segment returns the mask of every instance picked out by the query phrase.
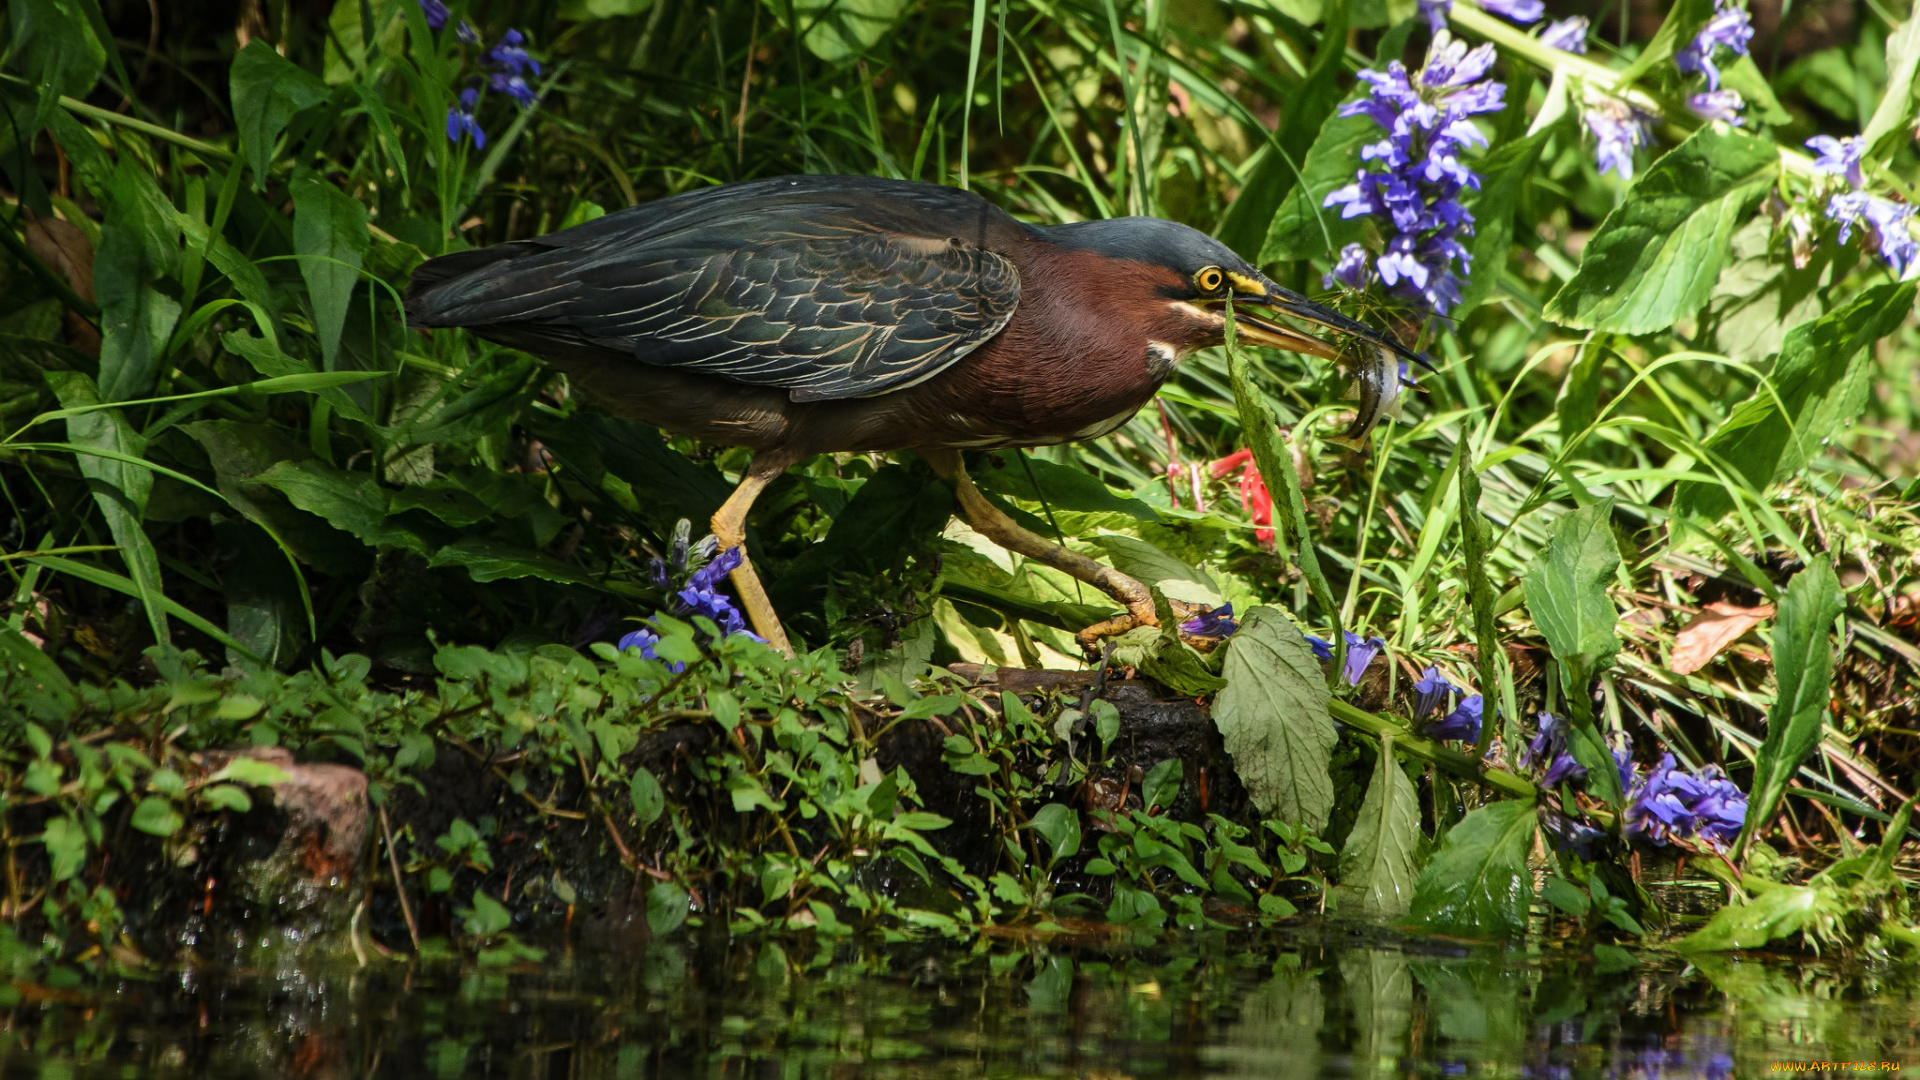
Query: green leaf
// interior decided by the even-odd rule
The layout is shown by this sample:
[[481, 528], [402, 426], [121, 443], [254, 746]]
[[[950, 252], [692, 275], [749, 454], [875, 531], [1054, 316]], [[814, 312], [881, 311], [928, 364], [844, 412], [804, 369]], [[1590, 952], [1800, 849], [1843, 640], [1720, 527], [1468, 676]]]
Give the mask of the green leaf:
[[1862, 132], [1868, 161], [1885, 162], [1900, 145], [1909, 139], [1915, 112], [1914, 86], [1916, 71], [1920, 66], [1920, 19], [1911, 16], [1888, 37], [1885, 48], [1886, 80], [1881, 100]]
[[[1916, 286], [1913, 282], [1880, 284], [1865, 290], [1847, 305], [1789, 332], [1769, 376], [1771, 388], [1763, 384], [1750, 399], [1738, 405], [1706, 441], [1706, 448], [1757, 492], [1803, 467], [1831, 437], [1846, 428], [1865, 406], [1873, 365], [1866, 361], [1868, 346], [1898, 328], [1913, 310]], [[1714, 519], [1733, 509], [1733, 498], [1722, 481], [1683, 482], [1675, 493], [1675, 510]]]
[[803, 41], [810, 52], [821, 59], [834, 63], [849, 61], [876, 44], [897, 22], [907, 9], [909, 0], [767, 0], [768, 9], [785, 25], [790, 11], [799, 24]]
[[648, 892], [646, 907], [647, 922], [653, 934], [664, 935], [678, 929], [687, 919], [689, 912], [689, 893], [672, 882], [658, 882]]
[[1148, 770], [1141, 787], [1142, 805], [1149, 811], [1156, 806], [1164, 808], [1170, 807], [1179, 794], [1183, 783], [1183, 763], [1177, 758], [1169, 758], [1158, 763]]
[[1707, 302], [1726, 258], [1732, 233], [1770, 189], [1779, 168], [1778, 150], [1770, 140], [1707, 126], [1659, 159], [1628, 192], [1624, 203], [1610, 213], [1584, 249], [1578, 271], [1547, 304], [1545, 316], [1567, 327], [1641, 333], [1663, 330], [1699, 311]]
[[233, 785], [221, 784], [204, 788], [198, 794], [210, 808], [241, 813], [251, 812], [252, 801], [244, 789]]
[[636, 767], [630, 786], [631, 801], [636, 815], [643, 828], [651, 825], [661, 817], [667, 804], [665, 794], [658, 781], [649, 770], [643, 767]]
[[[126, 461], [88, 454], [76, 454], [77, 463], [90, 488], [139, 595], [156, 642], [171, 641], [165, 614], [165, 598], [157, 552], [142, 525], [153, 484], [153, 472]], [[146, 444], [117, 409], [99, 409], [68, 416], [66, 423], [69, 441], [76, 446], [95, 448], [138, 459], [144, 457]], [[49, 371], [43, 376], [65, 409], [83, 409], [102, 404], [90, 379], [82, 373]]]
[[1298, 185], [1290, 192], [1271, 221], [1258, 263], [1328, 259], [1345, 245], [1364, 238], [1367, 218], [1342, 219], [1340, 208], [1324, 208], [1324, 198], [1334, 190], [1353, 182], [1361, 167], [1360, 148], [1383, 137], [1382, 128], [1368, 116], [1328, 116], [1304, 161]]
[[1671, 944], [1679, 951], [1717, 951], [1758, 948], [1813, 927], [1834, 902], [1834, 897], [1824, 896], [1825, 885], [1795, 886], [1770, 884], [1747, 904], [1722, 906], [1701, 929]]
[[1049, 803], [1036, 811], [1030, 821], [1031, 826], [1047, 843], [1051, 852], [1051, 861], [1056, 863], [1079, 852], [1082, 837], [1078, 812], [1070, 807], [1055, 803]]
[[1151, 587], [1158, 587], [1168, 599], [1217, 607], [1222, 603], [1219, 588], [1211, 576], [1163, 551], [1154, 545], [1130, 536], [1110, 534], [1092, 538], [1107, 554], [1115, 569]]
[[1746, 820], [1737, 850], [1743, 853], [1756, 832], [1771, 822], [1792, 776], [1821, 741], [1831, 693], [1833, 649], [1828, 633], [1845, 606], [1840, 586], [1828, 558], [1823, 554], [1793, 577], [1783, 595], [1774, 619], [1772, 650], [1777, 696], [1767, 715], [1766, 736], [1756, 757]]
[[83, 868], [88, 848], [87, 834], [81, 824], [70, 816], [49, 818], [40, 839], [50, 858], [52, 881], [59, 882], [71, 878]]
[[1418, 848], [1421, 841], [1419, 795], [1395, 758], [1391, 737], [1383, 739], [1374, 774], [1338, 862], [1340, 912], [1351, 912], [1367, 919], [1393, 920], [1407, 913], [1411, 905], [1418, 868]]
[[1714, 0], [1675, 0], [1665, 20], [1634, 61], [1617, 77], [1619, 86], [1623, 88], [1630, 86], [1660, 63], [1670, 58], [1683, 42], [1691, 41], [1699, 30], [1712, 16], [1715, 8]]
[[169, 836], [178, 831], [185, 822], [170, 800], [159, 796], [146, 797], [135, 807], [129, 823], [137, 830], [156, 836]]
[[1482, 937], [1511, 935], [1523, 931], [1532, 893], [1532, 875], [1526, 861], [1535, 841], [1536, 811], [1531, 803], [1514, 800], [1494, 803], [1471, 811], [1447, 832], [1442, 846], [1416, 882], [1411, 918], [1433, 932]]
[[155, 287], [156, 280], [179, 272], [179, 234], [171, 206], [144, 167], [127, 157], [115, 168], [104, 207], [103, 239], [94, 261], [93, 282], [101, 309], [100, 396], [104, 401], [123, 401], [144, 397], [151, 391], [166, 345], [182, 311], [178, 302]]
[[1274, 608], [1258, 607], [1249, 611], [1239, 630], [1229, 640], [1223, 671], [1227, 684], [1214, 701], [1213, 716], [1244, 787], [1260, 812], [1317, 832], [1325, 825], [1334, 799], [1330, 771], [1332, 751], [1339, 738], [1328, 711], [1330, 699], [1324, 676], [1307, 643], [1293, 623]]
[[1569, 915], [1584, 919], [1590, 909], [1592, 902], [1587, 892], [1566, 879], [1558, 876], [1549, 876], [1546, 880], [1542, 892], [1543, 897], [1556, 908]]
[[1472, 256], [1472, 271], [1467, 277], [1460, 300], [1450, 314], [1459, 319], [1492, 294], [1505, 269], [1513, 247], [1514, 219], [1522, 196], [1536, 172], [1540, 155], [1553, 131], [1543, 130], [1494, 147], [1479, 166], [1481, 182], [1478, 196], [1467, 207], [1474, 216], [1474, 232], [1467, 246]]
[[1123, 513], [1142, 522], [1157, 522], [1161, 520], [1157, 510], [1141, 500], [1116, 493], [1094, 474], [1072, 466], [1028, 457], [1024, 465], [1010, 461], [1002, 467], [980, 469], [974, 478], [978, 487], [984, 492], [1043, 504], [1056, 511]]
[[250, 757], [236, 757], [206, 779], [210, 782], [227, 781], [238, 784], [267, 787], [291, 781], [291, 775], [284, 769], [270, 762]]
[[[1318, 45], [1303, 81], [1289, 90], [1281, 124], [1270, 145], [1263, 148], [1257, 161], [1215, 230], [1216, 238], [1250, 262], [1258, 262], [1272, 221], [1298, 181], [1312, 143], [1340, 101], [1347, 36], [1346, 3], [1336, 0], [1326, 13]], [[1309, 26], [1321, 22], [1320, 11], [1284, 13]]]
[[103, 43], [97, 39], [78, 0], [8, 0], [8, 19], [12, 32], [10, 57], [30, 86], [39, 89], [39, 101], [31, 130], [43, 128], [58, 106], [57, 99], [61, 94], [84, 99], [98, 80], [107, 58]]
[[321, 176], [303, 167], [296, 172], [289, 188], [294, 206], [293, 243], [313, 308], [316, 333], [320, 341], [325, 369], [334, 370], [348, 309], [369, 244], [366, 208]]
[[485, 582], [507, 579], [534, 578], [565, 584], [597, 586], [592, 578], [544, 553], [492, 540], [470, 538], [441, 547], [431, 558], [430, 566], [462, 566], [476, 582]]
[[327, 87], [321, 79], [285, 59], [265, 40], [257, 37], [235, 55], [230, 70], [230, 92], [239, 138], [253, 168], [256, 188], [263, 190], [276, 142], [296, 113], [326, 101]]
[[511, 913], [499, 902], [477, 889], [473, 894], [473, 905], [465, 920], [465, 930], [474, 937], [490, 937], [509, 929], [512, 921]]
[[[1149, 627], [1139, 627], [1116, 639], [1111, 661], [1117, 665], [1135, 667], [1144, 675], [1168, 689], [1184, 696], [1197, 697], [1212, 694], [1227, 685], [1225, 680], [1208, 669], [1204, 659], [1175, 635], [1170, 636], [1161, 630]], [[1095, 707], [1109, 703], [1095, 702]]]
[[[1590, 677], [1609, 666], [1620, 645], [1614, 630], [1618, 615], [1606, 592], [1619, 564], [1619, 554], [1610, 523], [1614, 503], [1610, 499], [1567, 513], [1554, 522], [1550, 542], [1534, 559], [1525, 578], [1527, 609], [1556, 657], [1576, 672]], [[1569, 696], [1585, 688], [1568, 687]]]
[[425, 555], [430, 545], [414, 531], [386, 522], [386, 492], [369, 476], [363, 473], [347, 473], [317, 460], [283, 461], [252, 479], [282, 492], [293, 505], [325, 519], [334, 528], [352, 533], [370, 546], [392, 546]]

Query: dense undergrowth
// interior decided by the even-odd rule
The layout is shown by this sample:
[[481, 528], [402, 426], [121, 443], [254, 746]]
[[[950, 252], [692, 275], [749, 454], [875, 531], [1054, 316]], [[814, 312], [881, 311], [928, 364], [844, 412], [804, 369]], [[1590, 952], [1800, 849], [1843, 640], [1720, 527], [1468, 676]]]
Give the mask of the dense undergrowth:
[[[1524, 930], [1535, 891], [1575, 933], [1721, 949], [1784, 941], [1881, 953], [1910, 943], [1905, 842], [1920, 656], [1911, 192], [1919, 21], [1856, 3], [1795, 4], [1790, 15], [1682, 0], [1660, 21], [1610, 5], [1535, 34], [1526, 2], [1021, 3], [611, 0], [453, 5], [344, 0], [329, 11], [20, 0], [10, 5], [0, 164], [8, 181], [0, 333], [6, 908], [29, 956], [136, 964], [98, 869], [109, 830], [137, 829], [184, 855], [210, 815], [244, 813], [272, 770], [219, 773], [196, 754], [263, 742], [365, 767], [378, 803], [443, 752], [514, 756], [516, 792], [577, 770], [581, 801], [551, 810], [604, 821], [662, 930], [687, 918], [895, 932], [1080, 915], [1155, 926], [1323, 910], [1481, 936]], [[1235, 610], [1207, 655], [1152, 629], [1118, 640], [1108, 660], [1210, 704], [1256, 813], [1173, 821], [1178, 763], [1141, 775], [1106, 809], [1055, 799], [1110, 753], [1114, 719], [1089, 703], [972, 697], [927, 664], [1079, 665], [1071, 632], [1112, 611], [1103, 598], [950, 522], [954, 496], [921, 462], [840, 454], [794, 468], [758, 501], [749, 545], [788, 626], [810, 651], [791, 664], [744, 637], [678, 621], [660, 561], [685, 566], [683, 520], [706, 521], [746, 464], [742, 452], [669, 439], [597, 410], [533, 359], [462, 334], [409, 332], [397, 296], [423, 257], [554, 230], [644, 200], [732, 179], [830, 170], [968, 184], [1034, 221], [1153, 212], [1211, 231], [1285, 281], [1420, 341], [1438, 364], [1363, 454], [1334, 442], [1352, 417], [1343, 376], [1305, 357], [1219, 350], [1188, 359], [1156, 403], [1107, 440], [976, 461], [983, 488], [1026, 521], [1188, 602]], [[947, 765], [978, 780], [1008, 858], [970, 870], [927, 841], [945, 823], [871, 753], [887, 723], [929, 717], [950, 723]], [[499, 901], [471, 888], [491, 863], [484, 822], [396, 842], [405, 890], [459, 890], [480, 940], [506, 929]], [[724, 733], [697, 762], [699, 798], [630, 763], [637, 742], [668, 722]], [[1724, 878], [1729, 905], [1703, 929], [1667, 921], [1642, 884], [1686, 869]], [[650, 657], [613, 646], [650, 618]]]

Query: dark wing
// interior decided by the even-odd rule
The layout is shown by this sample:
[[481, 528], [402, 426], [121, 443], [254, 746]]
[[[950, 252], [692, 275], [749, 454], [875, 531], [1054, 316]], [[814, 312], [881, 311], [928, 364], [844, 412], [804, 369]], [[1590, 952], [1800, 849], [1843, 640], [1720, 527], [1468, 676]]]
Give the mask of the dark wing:
[[419, 324], [445, 326], [513, 326], [516, 332], [626, 353], [645, 363], [683, 368], [747, 384], [787, 388], [793, 401], [857, 398], [886, 393], [930, 378], [1003, 329], [1018, 303], [1021, 282], [1012, 260], [982, 245], [1019, 227], [979, 197], [948, 189], [846, 178], [804, 178], [725, 187], [634, 208], [552, 236], [453, 255], [422, 266], [409, 292], [408, 311]]

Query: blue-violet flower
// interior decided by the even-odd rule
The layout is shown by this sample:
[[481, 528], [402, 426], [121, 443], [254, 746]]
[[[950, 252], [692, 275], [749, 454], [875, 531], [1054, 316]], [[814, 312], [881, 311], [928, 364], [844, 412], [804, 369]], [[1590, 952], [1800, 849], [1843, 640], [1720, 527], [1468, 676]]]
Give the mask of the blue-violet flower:
[[[661, 636], [653, 630], [644, 628], [627, 633], [618, 640], [618, 648], [623, 651], [637, 648], [645, 658], [659, 660], [655, 648]], [[686, 666], [684, 662], [674, 661], [668, 663], [669, 670], [676, 674], [684, 670]]]
[[1414, 715], [1415, 719], [1423, 718], [1433, 712], [1444, 703], [1448, 693], [1458, 693], [1459, 689], [1443, 676], [1435, 666], [1428, 666], [1414, 685], [1416, 696]]
[[1441, 720], [1426, 726], [1425, 733], [1434, 738], [1458, 740], [1477, 743], [1481, 734], [1483, 714], [1483, 699], [1481, 695], [1475, 694], [1462, 699], [1456, 708]]
[[[1480, 0], [1478, 6], [1484, 10], [1522, 25], [1528, 25], [1537, 21], [1544, 16], [1544, 5], [1542, 0]], [[1419, 0], [1418, 13], [1426, 18], [1432, 32], [1437, 33], [1447, 27], [1447, 18], [1451, 10], [1453, 0]]]
[[1614, 172], [1624, 180], [1631, 180], [1634, 172], [1634, 152], [1637, 147], [1650, 144], [1652, 138], [1651, 117], [1625, 101], [1588, 91], [1583, 119], [1596, 140], [1596, 159], [1601, 173]]
[[470, 136], [476, 149], [486, 146], [486, 136], [474, 113], [479, 95], [478, 89], [468, 88], [460, 93], [457, 104], [449, 106], [446, 129], [448, 140], [457, 142], [465, 135]]
[[1675, 53], [1675, 63], [1684, 73], [1705, 73], [1709, 89], [1719, 90], [1720, 72], [1714, 62], [1714, 51], [1724, 46], [1737, 56], [1747, 55], [1748, 44], [1754, 33], [1746, 10], [1735, 5], [1729, 0], [1716, 0], [1716, 12], [1691, 43]]
[[1832, 136], [1820, 135], [1807, 140], [1805, 146], [1817, 154], [1813, 166], [1815, 170], [1826, 174], [1845, 178], [1849, 185], [1856, 190], [1865, 186], [1863, 163], [1866, 148], [1862, 135], [1836, 139]]
[[1573, 16], [1550, 24], [1539, 34], [1539, 40], [1545, 45], [1571, 53], [1583, 55], [1588, 51], [1586, 41], [1590, 24], [1586, 16]]
[[1232, 603], [1228, 603], [1214, 610], [1203, 612], [1181, 623], [1179, 628], [1182, 632], [1195, 637], [1222, 638], [1229, 636], [1238, 630], [1238, 622], [1232, 617], [1233, 611]]
[[1349, 685], [1358, 685], [1368, 667], [1384, 646], [1384, 640], [1378, 637], [1363, 639], [1349, 630], [1345, 635], [1347, 642], [1347, 649], [1344, 667], [1344, 675]]
[[1704, 120], [1724, 122], [1732, 126], [1742, 126], [1743, 121], [1740, 113], [1745, 104], [1740, 94], [1733, 89], [1725, 88], [1691, 95], [1687, 99], [1687, 108]]

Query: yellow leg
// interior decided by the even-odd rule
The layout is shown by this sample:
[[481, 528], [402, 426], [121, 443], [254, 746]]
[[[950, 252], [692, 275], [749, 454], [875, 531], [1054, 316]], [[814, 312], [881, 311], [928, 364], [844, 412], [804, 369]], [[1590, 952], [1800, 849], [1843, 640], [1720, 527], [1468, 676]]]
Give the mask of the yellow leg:
[[757, 455], [750, 464], [746, 475], [733, 493], [711, 519], [710, 527], [722, 551], [732, 547], [741, 548], [742, 562], [729, 574], [746, 614], [755, 631], [777, 650], [791, 658], [793, 651], [764, 588], [752, 566], [745, 549], [745, 519], [757, 495], [792, 462], [786, 455], [764, 457]]
[[1121, 633], [1138, 625], [1159, 626], [1149, 589], [1139, 581], [1023, 528], [987, 500], [968, 475], [958, 451], [949, 448], [919, 451], [937, 473], [955, 483], [961, 515], [971, 527], [1002, 547], [1037, 560], [1102, 590], [1128, 609], [1129, 613], [1084, 629], [1077, 636], [1082, 643], [1090, 646], [1096, 639]]

